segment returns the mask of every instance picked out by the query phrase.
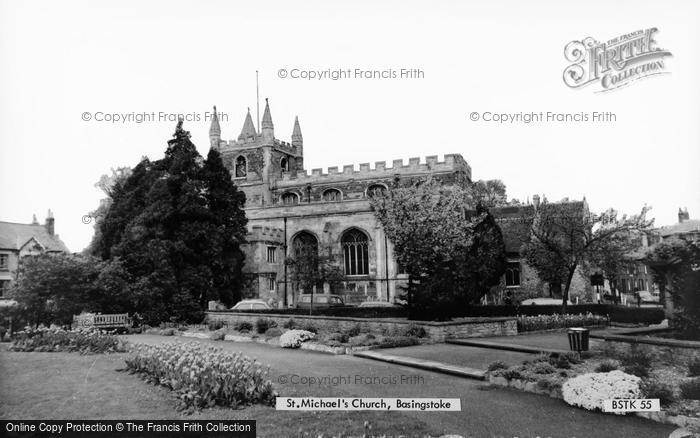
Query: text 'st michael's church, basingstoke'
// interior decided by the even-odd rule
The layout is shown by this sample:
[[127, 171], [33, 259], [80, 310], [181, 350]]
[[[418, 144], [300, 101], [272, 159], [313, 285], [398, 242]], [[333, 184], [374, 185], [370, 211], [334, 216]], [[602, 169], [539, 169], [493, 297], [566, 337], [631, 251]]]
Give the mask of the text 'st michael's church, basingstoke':
[[[397, 178], [412, 180], [434, 177], [444, 182], [471, 181], [471, 168], [460, 154], [446, 154], [442, 162], [435, 156], [428, 156], [423, 164], [419, 158], [410, 158], [408, 164], [396, 159], [389, 168], [384, 161], [376, 162], [373, 169], [368, 162], [360, 164], [357, 170], [354, 165], [324, 169], [313, 169], [310, 175], [304, 168], [303, 138], [298, 117], [294, 122], [290, 143], [276, 139], [269, 103], [267, 99], [259, 131], [256, 128], [249, 110], [237, 140], [223, 140], [215, 107], [209, 134], [211, 146], [218, 150], [235, 183], [246, 195], [245, 211], [249, 220], [244, 271], [248, 279], [244, 296], [255, 297], [281, 304], [287, 291], [287, 303], [292, 304], [300, 292], [311, 292], [294, 290], [288, 273], [285, 279], [285, 247], [289, 258], [310, 250], [334, 259], [344, 273], [344, 281], [332, 291], [344, 297], [346, 305], [369, 300], [393, 301], [406, 277], [394, 260], [392, 245], [371, 210], [369, 199], [374, 193], [388, 189]], [[315, 293], [329, 292], [327, 284]]]

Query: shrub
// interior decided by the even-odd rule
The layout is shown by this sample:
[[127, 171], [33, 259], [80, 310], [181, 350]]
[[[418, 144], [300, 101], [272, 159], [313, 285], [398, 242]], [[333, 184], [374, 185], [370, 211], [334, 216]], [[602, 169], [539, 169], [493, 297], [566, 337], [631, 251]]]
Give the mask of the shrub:
[[361, 331], [360, 324], [358, 323], [356, 324], [350, 328], [343, 331], [343, 333], [347, 338], [354, 337], [359, 335]]
[[601, 373], [613, 371], [618, 369], [619, 367], [619, 363], [615, 360], [608, 359], [600, 363], [595, 369], [595, 371]]
[[508, 380], [515, 379], [522, 379], [522, 374], [519, 367], [511, 367], [499, 373], [502, 375], [500, 376], [502, 376]]
[[549, 374], [557, 372], [556, 368], [547, 362], [537, 362], [530, 370], [536, 374]]
[[235, 329], [240, 332], [248, 332], [252, 330], [253, 326], [250, 322], [246, 321], [241, 321], [236, 324]]
[[571, 364], [568, 357], [565, 355], [562, 354], [558, 355], [554, 355], [550, 357], [549, 362], [552, 365], [557, 368], [562, 369], [569, 369], [571, 368]]
[[661, 381], [657, 379], [643, 379], [640, 388], [644, 397], [653, 399], [658, 398], [663, 406], [667, 406], [675, 401], [675, 397], [673, 387], [667, 383]]
[[691, 377], [695, 377], [700, 376], [700, 356], [693, 356], [695, 357], [691, 358], [688, 364], [688, 376]]
[[174, 328], [164, 328], [166, 329], [161, 329], [158, 334], [162, 336], [174, 336], [176, 331]]
[[518, 332], [555, 329], [571, 327], [607, 325], [608, 321], [607, 317], [593, 314], [589, 312], [585, 314], [557, 314], [530, 316], [520, 315], [517, 319]]
[[262, 334], [266, 332], [269, 328], [276, 327], [277, 323], [273, 320], [265, 318], [258, 318], [255, 323], [255, 325], [257, 333]]
[[402, 336], [390, 336], [385, 338], [380, 344], [382, 348], [391, 348], [409, 346], [420, 344], [417, 338]]
[[92, 328], [81, 328], [68, 331], [56, 328], [49, 329], [42, 328], [38, 329], [28, 329], [15, 333], [10, 349], [14, 351], [33, 352], [78, 352], [82, 354], [91, 354], [121, 352], [127, 351], [126, 343], [117, 336], [111, 333], [105, 332]]
[[412, 337], [423, 338], [427, 336], [427, 333], [424, 327], [419, 325], [413, 324], [409, 324], [404, 331], [403, 335], [406, 336]]
[[700, 400], [700, 377], [693, 377], [695, 378], [688, 379], [684, 381], [679, 385], [682, 396], [686, 399], [696, 400]]
[[623, 356], [621, 361], [625, 372], [640, 377], [648, 377], [652, 362], [652, 355], [645, 349], [640, 347], [636, 344], [633, 344], [630, 348], [629, 352]]
[[496, 360], [488, 365], [487, 369], [490, 373], [491, 372], [501, 369], [506, 369], [509, 367], [508, 366], [505, 362], [500, 360]]
[[213, 346], [204, 346], [196, 342], [186, 343], [168, 343], [151, 346], [139, 345], [133, 354], [126, 360], [127, 370], [137, 374], [150, 383], [162, 385], [176, 392], [180, 401], [180, 408], [203, 408], [217, 405], [233, 407], [255, 403], [273, 406], [277, 393], [273, 390], [271, 381], [267, 377], [270, 369], [265, 370], [258, 362], [238, 353], [232, 354]]
[[315, 333], [309, 331], [303, 330], [297, 330], [295, 329], [287, 331], [280, 336], [280, 346], [287, 348], [299, 348], [302, 343], [315, 337]]
[[213, 340], [224, 340], [226, 332], [224, 329], [220, 329], [215, 331], [210, 334], [210, 339]]
[[281, 336], [283, 334], [283, 330], [277, 327], [270, 327], [265, 333], [265, 337], [270, 338]]
[[283, 328], [289, 329], [293, 329], [296, 325], [296, 320], [295, 322], [294, 318], [290, 318], [283, 323]]
[[318, 329], [310, 322], [306, 322], [301, 328], [302, 330], [314, 333], [315, 334], [319, 333], [318, 332]]
[[220, 320], [216, 320], [212, 321], [209, 321], [207, 325], [209, 330], [211, 331], [215, 331], [220, 329], [224, 327], [224, 322]]
[[349, 339], [349, 338], [346, 333], [334, 332], [326, 336], [327, 340], [336, 342], [341, 343], [347, 343]]
[[568, 352], [563, 354], [559, 356], [561, 356], [565, 358], [570, 364], [578, 364], [582, 363], [582, 360], [579, 354], [580, 353], [572, 352]]
[[[583, 374], [568, 380], [562, 385], [562, 394], [564, 399], [568, 404], [581, 407], [590, 410], [602, 410], [604, 400], [615, 399], [632, 399], [641, 397], [640, 384], [640, 378], [636, 376], [630, 375], [618, 370], [605, 373], [593, 373]], [[624, 414], [624, 412], [615, 412], [615, 414]]]

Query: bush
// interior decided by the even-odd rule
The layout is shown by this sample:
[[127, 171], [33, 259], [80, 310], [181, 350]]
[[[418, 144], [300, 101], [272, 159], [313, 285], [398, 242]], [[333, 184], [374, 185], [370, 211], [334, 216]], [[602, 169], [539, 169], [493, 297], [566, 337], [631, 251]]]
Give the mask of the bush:
[[123, 352], [127, 351], [126, 343], [114, 334], [105, 332], [92, 328], [81, 328], [68, 331], [56, 328], [49, 329], [41, 328], [39, 329], [28, 329], [15, 333], [10, 347], [11, 351], [34, 352], [78, 352], [82, 354], [93, 354]]
[[488, 365], [487, 370], [487, 371], [492, 372], [501, 369], [506, 369], [509, 367], [508, 366], [505, 362], [500, 360], [496, 360]]
[[687, 399], [696, 400], [700, 400], [700, 377], [693, 377], [695, 378], [688, 379], [684, 381], [679, 385], [681, 393], [683, 398]]
[[211, 331], [215, 331], [220, 329], [224, 327], [224, 322], [220, 320], [217, 320], [213, 321], [209, 321], [207, 325], [209, 330]]
[[386, 348], [400, 347], [416, 345], [420, 343], [417, 338], [404, 336], [396, 336], [392, 337], [385, 338], [381, 345]]
[[511, 367], [501, 372], [500, 375], [502, 376], [508, 380], [515, 379], [522, 379], [523, 377], [521, 371], [519, 367]]
[[306, 322], [308, 323], [303, 324], [301, 328], [302, 330], [314, 333], [315, 334], [319, 333], [318, 332], [318, 329], [310, 322]]
[[265, 370], [258, 362], [238, 353], [232, 354], [212, 346], [204, 346], [196, 342], [186, 343], [169, 343], [152, 346], [139, 345], [133, 355], [126, 359], [127, 370], [137, 374], [150, 383], [159, 384], [177, 392], [181, 408], [203, 408], [218, 405], [236, 408], [241, 405], [256, 404], [273, 405], [277, 396], [268, 377], [269, 369]]
[[347, 343], [349, 339], [349, 338], [346, 333], [334, 332], [326, 336], [327, 340], [336, 342], [341, 343]]
[[614, 360], [609, 359], [600, 363], [595, 369], [595, 371], [601, 373], [613, 371], [619, 369], [619, 364], [618, 362]]
[[177, 331], [173, 328], [167, 328], [159, 330], [158, 334], [162, 336], [174, 336], [176, 332]]
[[608, 321], [607, 317], [595, 315], [589, 312], [585, 314], [556, 314], [548, 315], [526, 316], [525, 315], [517, 317], [517, 322], [518, 332], [534, 331], [541, 330], [547, 330], [571, 327], [592, 326], [602, 326], [607, 325]]
[[250, 322], [246, 321], [240, 321], [235, 325], [235, 329], [240, 332], [248, 332], [252, 330], [253, 326]]
[[291, 329], [295, 328], [296, 324], [296, 320], [295, 322], [294, 318], [290, 318], [283, 323], [283, 328], [290, 329]]
[[532, 365], [531, 371], [536, 374], [549, 374], [557, 372], [556, 368], [547, 362], [536, 362], [533, 367]]
[[226, 333], [227, 332], [223, 329], [220, 329], [215, 331], [210, 334], [210, 339], [213, 340], [224, 340]]
[[633, 344], [630, 348], [629, 352], [623, 356], [621, 361], [625, 372], [640, 377], [648, 377], [650, 369], [651, 369], [653, 356], [646, 349], [642, 348], [636, 344]]
[[695, 357], [691, 358], [688, 364], [688, 376], [691, 377], [695, 377], [700, 376], [700, 356], [693, 356]]
[[315, 333], [309, 331], [303, 330], [297, 330], [295, 329], [287, 331], [280, 336], [280, 346], [287, 348], [299, 348], [302, 343], [315, 337]]
[[348, 329], [343, 331], [344, 335], [348, 338], [358, 336], [361, 332], [360, 324], [358, 323]]
[[[632, 399], [641, 397], [640, 382], [641, 378], [627, 374], [617, 370], [606, 373], [593, 373], [583, 374], [568, 380], [562, 385], [562, 394], [564, 399], [568, 404], [581, 407], [590, 410], [602, 410], [603, 406], [604, 400], [615, 399]], [[624, 414], [624, 412], [613, 412], [616, 414]]]
[[270, 338], [281, 336], [283, 334], [283, 330], [277, 327], [270, 327], [265, 333], [265, 337]]
[[265, 318], [258, 318], [255, 323], [257, 333], [262, 334], [266, 332], [269, 328], [277, 327], [277, 323], [273, 320]]
[[571, 363], [566, 355], [561, 354], [559, 355], [554, 355], [550, 357], [549, 362], [552, 365], [557, 368], [562, 369], [570, 369], [571, 367]]
[[409, 324], [407, 328], [404, 331], [404, 336], [423, 338], [427, 336], [427, 333], [424, 327], [419, 325], [413, 324]]
[[645, 398], [656, 399], [657, 397], [662, 405], [667, 406], [675, 401], [676, 398], [674, 394], [673, 387], [670, 385], [657, 379], [644, 379], [641, 384], [640, 388]]

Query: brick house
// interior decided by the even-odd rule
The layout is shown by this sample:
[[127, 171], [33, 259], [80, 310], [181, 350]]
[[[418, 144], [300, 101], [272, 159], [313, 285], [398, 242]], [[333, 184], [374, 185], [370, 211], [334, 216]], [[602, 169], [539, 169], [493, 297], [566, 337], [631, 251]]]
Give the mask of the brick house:
[[55, 220], [50, 209], [44, 224], [39, 224], [35, 215], [31, 224], [24, 224], [0, 221], [0, 301], [5, 301], [6, 292], [15, 279], [16, 273], [23, 257], [48, 253], [69, 253], [68, 249], [55, 232]]

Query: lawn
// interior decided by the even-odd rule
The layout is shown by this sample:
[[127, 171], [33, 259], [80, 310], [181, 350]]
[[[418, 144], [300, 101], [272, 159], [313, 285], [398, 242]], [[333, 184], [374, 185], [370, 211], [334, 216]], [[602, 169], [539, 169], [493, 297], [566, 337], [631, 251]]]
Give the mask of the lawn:
[[[407, 415], [395, 413], [389, 416], [381, 412], [285, 412], [262, 406], [253, 406], [238, 410], [220, 408], [206, 409], [192, 415], [175, 410], [176, 402], [171, 392], [164, 388], [147, 384], [135, 376], [119, 370], [124, 368], [124, 354], [98, 355], [80, 355], [76, 353], [38, 353], [8, 352], [6, 343], [0, 346], [0, 418], [5, 419], [238, 419], [257, 419], [258, 436], [328, 436], [351, 435], [360, 436], [364, 433], [413, 436], [438, 435], [422, 422]], [[313, 394], [308, 393], [309, 389], [291, 387], [284, 390], [284, 396], [333, 396], [330, 388], [312, 388]]]

